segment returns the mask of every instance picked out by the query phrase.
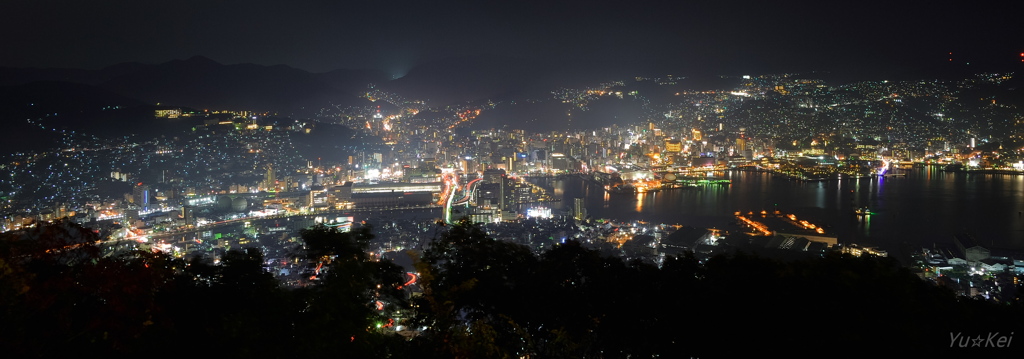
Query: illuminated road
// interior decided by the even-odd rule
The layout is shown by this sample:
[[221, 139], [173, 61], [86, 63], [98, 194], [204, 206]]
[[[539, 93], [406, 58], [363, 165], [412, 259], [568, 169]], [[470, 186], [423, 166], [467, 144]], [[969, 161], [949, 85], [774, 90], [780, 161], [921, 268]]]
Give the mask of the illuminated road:
[[466, 185], [463, 197], [453, 202], [456, 205], [460, 205], [468, 203], [470, 201], [478, 183], [482, 180], [482, 178], [478, 178], [471, 181]]
[[459, 187], [459, 180], [457, 175], [453, 172], [449, 172], [443, 175], [443, 180], [445, 184], [445, 189], [439, 202], [444, 206], [442, 217], [445, 223], [451, 223], [451, 209], [455, 194]]
[[[443, 218], [446, 223], [452, 223], [451, 216], [453, 205], [461, 205], [468, 204], [471, 199], [473, 194], [482, 178], [472, 180], [464, 186], [460, 186], [458, 175], [454, 173], [449, 173], [444, 175], [443, 180], [445, 183], [445, 189], [439, 202], [438, 203], [444, 205]], [[464, 188], [463, 196], [458, 199], [454, 199], [459, 188]]]

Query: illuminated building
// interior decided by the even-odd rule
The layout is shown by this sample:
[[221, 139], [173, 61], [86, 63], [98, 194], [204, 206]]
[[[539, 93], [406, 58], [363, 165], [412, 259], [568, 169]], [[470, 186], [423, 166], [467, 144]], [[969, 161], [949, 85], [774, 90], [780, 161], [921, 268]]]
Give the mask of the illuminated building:
[[527, 209], [527, 218], [551, 218], [552, 216], [551, 209], [546, 207], [536, 207]]
[[264, 186], [267, 191], [276, 191], [276, 178], [273, 166], [273, 164], [266, 164], [266, 170], [264, 182]]
[[132, 199], [134, 204], [140, 208], [144, 210], [148, 209], [150, 205], [151, 192], [149, 186], [139, 182], [134, 186]]
[[432, 183], [385, 183], [368, 185], [364, 184], [357, 184], [352, 186], [351, 191], [352, 195], [379, 193], [410, 192], [441, 192], [441, 182], [434, 182]]
[[682, 142], [678, 140], [668, 140], [665, 147], [667, 152], [676, 152], [674, 153], [682, 152], [683, 147], [682, 146]]
[[736, 146], [737, 152], [741, 154], [746, 150], [747, 142], [745, 134], [745, 128], [740, 128], [739, 131], [739, 136], [736, 140]]
[[182, 207], [182, 213], [184, 222], [186, 226], [193, 226], [196, 224], [194, 212], [194, 207], [186, 205]]
[[481, 186], [481, 190], [487, 189], [489, 193], [493, 190], [494, 199], [498, 202], [494, 204], [504, 211], [508, 212], [512, 212], [515, 198], [515, 191], [513, 181], [507, 177], [505, 170], [497, 169], [491, 169], [484, 171], [483, 176], [485, 184]]
[[588, 214], [585, 205], [585, 198], [575, 198], [574, 200], [573, 215], [575, 219], [580, 221], [585, 220]]
[[387, 183], [371, 185], [353, 185], [351, 189], [351, 199], [356, 207], [409, 206], [416, 206], [427, 205], [433, 202], [435, 195], [441, 192], [443, 185], [439, 182], [433, 183]]
[[329, 206], [328, 193], [327, 189], [321, 185], [314, 185], [311, 189], [309, 196], [309, 207], [314, 208], [321, 208]]
[[173, 119], [177, 118], [181, 116], [181, 110], [178, 108], [171, 108], [169, 109], [159, 109], [155, 110], [155, 117], [160, 118], [166, 118]]
[[551, 153], [551, 168], [555, 170], [561, 171], [565, 171], [570, 169], [571, 165], [570, 166], [571, 159], [566, 157], [563, 153], [556, 153]]
[[859, 257], [865, 254], [868, 254], [880, 257], [887, 257], [887, 251], [881, 250], [871, 247], [860, 247], [855, 244], [854, 245], [846, 246], [841, 249], [841, 252], [844, 253], [850, 254], [856, 257]]
[[472, 208], [467, 209], [469, 218], [472, 223], [492, 223], [499, 222], [502, 217], [501, 209], [493, 208], [470, 207]]
[[347, 182], [347, 183], [330, 187], [328, 191], [328, 203], [336, 208], [342, 207], [346, 207], [346, 204], [352, 204], [352, 194], [353, 182]]

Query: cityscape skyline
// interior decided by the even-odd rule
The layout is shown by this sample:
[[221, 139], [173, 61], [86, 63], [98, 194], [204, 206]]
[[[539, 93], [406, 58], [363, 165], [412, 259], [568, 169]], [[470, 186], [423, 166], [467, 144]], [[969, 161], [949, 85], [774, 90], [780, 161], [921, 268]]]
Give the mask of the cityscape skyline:
[[0, 323], [0, 351], [33, 356], [91, 351], [117, 356], [144, 355], [154, 348], [235, 356], [462, 357], [744, 357], [753, 349], [796, 357], [840, 356], [888, 350], [930, 357], [1008, 353], [1024, 319], [1024, 22], [1003, 5], [952, 0], [930, 3], [871, 1], [833, 4], [808, 1], [564, 2], [490, 2], [180, 1], [176, 2], [17, 0], [0, 3], [0, 31], [10, 34], [0, 55], [0, 122], [6, 135], [0, 143]]
[[[371, 198], [359, 205], [361, 186], [391, 183], [428, 182], [436, 184], [411, 191], [455, 198], [439, 184], [454, 181], [437, 171], [449, 171], [469, 182], [483, 171], [500, 170], [512, 176], [579, 175], [595, 178], [610, 193], [644, 193], [696, 185], [695, 173], [758, 169], [800, 181], [837, 181], [875, 176], [875, 168], [937, 164], [954, 173], [962, 170], [1013, 174], [1023, 171], [1020, 135], [1022, 116], [1012, 89], [1019, 80], [1013, 73], [984, 73], [957, 80], [865, 81], [835, 86], [806, 73], [723, 77], [723, 87], [712, 90], [687, 90], [685, 77], [636, 78], [590, 84], [583, 87], [553, 87], [539, 97], [507, 97], [452, 104], [434, 103], [377, 88], [367, 88], [356, 105], [321, 104], [307, 117], [255, 111], [199, 110], [185, 106], [101, 103], [86, 102], [58, 113], [45, 111], [55, 103], [15, 103], [10, 113], [26, 113], [24, 139], [39, 135], [40, 152], [14, 147], [4, 166], [12, 175], [1, 182], [5, 195], [3, 224], [10, 230], [33, 218], [47, 220], [71, 215], [79, 221], [122, 221], [177, 210], [179, 204], [199, 201], [209, 208], [215, 198], [225, 209], [236, 207], [301, 215], [317, 207], [351, 208], [429, 204], [429, 200], [389, 202]], [[546, 189], [519, 184], [514, 187], [534, 194], [513, 194], [511, 184], [488, 190], [498, 199], [474, 198], [488, 191], [468, 193], [458, 203], [488, 203], [500, 212], [487, 212], [483, 223], [529, 213], [529, 207]], [[202, 218], [205, 224], [237, 218], [198, 207], [191, 219]], [[308, 194], [286, 204], [261, 197], [277, 192]], [[348, 184], [355, 197], [340, 200], [333, 187]], [[257, 194], [265, 203], [237, 202], [242, 195]], [[231, 68], [194, 59], [204, 70]], [[173, 215], [162, 219], [173, 227], [182, 225]], [[121, 200], [118, 188], [136, 191]], [[715, 216], [730, 216], [734, 209], [719, 210]], [[483, 189], [500, 182], [490, 178]]]

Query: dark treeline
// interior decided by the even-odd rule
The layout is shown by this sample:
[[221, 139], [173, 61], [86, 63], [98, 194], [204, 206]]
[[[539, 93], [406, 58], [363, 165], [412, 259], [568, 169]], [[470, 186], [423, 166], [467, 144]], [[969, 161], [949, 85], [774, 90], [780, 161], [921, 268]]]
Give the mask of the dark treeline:
[[[981, 352], [952, 346], [951, 333], [978, 334], [1023, 332], [1024, 316], [1020, 303], [998, 304], [957, 297], [944, 288], [925, 283], [893, 260], [829, 255], [820, 259], [780, 261], [740, 253], [716, 257], [702, 263], [692, 256], [670, 257], [661, 266], [606, 257], [573, 241], [537, 255], [522, 245], [490, 239], [480, 228], [464, 222], [447, 228], [421, 252], [414, 253], [421, 292], [412, 296], [400, 266], [371, 257], [365, 252], [373, 232], [366, 226], [347, 233], [320, 226], [301, 232], [305, 245], [295, 253], [323, 265], [326, 274], [316, 284], [297, 289], [284, 288], [264, 268], [259, 250], [227, 251], [216, 265], [204, 258], [181, 260], [159, 253], [136, 251], [104, 253], [94, 232], [69, 223], [46, 225], [23, 232], [3, 234], [0, 246], [0, 350], [8, 357], [50, 357], [69, 353], [111, 355], [190, 355], [232, 357], [269, 357], [566, 358], [739, 357], [774, 354], [802, 357], [847, 357], [862, 354], [952, 357]], [[414, 338], [395, 334], [393, 324], [420, 330]], [[998, 358], [1010, 355], [1011, 348], [983, 348]]]

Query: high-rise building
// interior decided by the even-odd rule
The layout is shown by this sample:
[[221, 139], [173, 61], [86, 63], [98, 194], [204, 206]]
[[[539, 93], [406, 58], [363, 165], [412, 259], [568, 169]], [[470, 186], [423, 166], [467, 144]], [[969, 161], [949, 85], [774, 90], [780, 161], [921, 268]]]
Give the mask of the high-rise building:
[[196, 224], [194, 211], [194, 207], [186, 205], [182, 209], [183, 220], [184, 220], [186, 226], [193, 226]]
[[740, 127], [739, 131], [739, 135], [737, 139], [736, 140], [736, 148], [738, 153], [741, 154], [747, 149], [747, 140], [745, 134], [745, 128]]
[[515, 197], [515, 190], [513, 181], [507, 177], [505, 170], [497, 169], [490, 169], [485, 171], [484, 172], [483, 177], [485, 182], [489, 184], [496, 184], [495, 189], [499, 208], [507, 212], [511, 212], [514, 205]]
[[269, 191], [276, 190], [276, 178], [274, 170], [273, 164], [268, 163], [266, 166], [266, 170], [264, 182], [264, 187]]
[[506, 174], [505, 170], [497, 169], [489, 169], [484, 171], [483, 176], [485, 182], [498, 184], [501, 183]]
[[149, 186], [139, 182], [134, 186], [133, 191], [133, 201], [136, 206], [144, 210], [148, 209], [150, 205], [151, 192]]
[[573, 215], [576, 220], [581, 221], [585, 220], [588, 214], [585, 205], [585, 198], [575, 198], [574, 200]]

